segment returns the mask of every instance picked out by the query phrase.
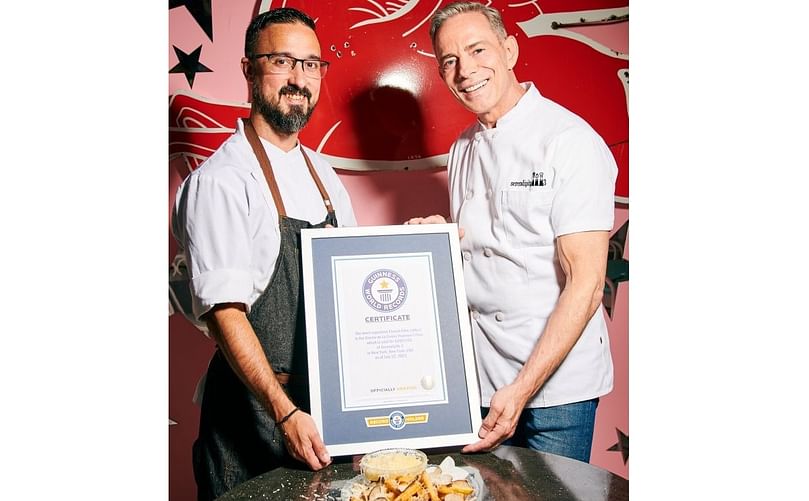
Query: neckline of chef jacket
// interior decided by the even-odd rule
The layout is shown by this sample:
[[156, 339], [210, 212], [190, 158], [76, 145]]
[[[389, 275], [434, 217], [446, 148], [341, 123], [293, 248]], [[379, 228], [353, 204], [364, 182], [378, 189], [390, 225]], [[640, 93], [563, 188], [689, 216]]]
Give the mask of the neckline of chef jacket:
[[[285, 151], [268, 140], [260, 136], [258, 136], [261, 143], [264, 148], [273, 167], [275, 167], [275, 163], [287, 162], [291, 158], [294, 160], [295, 155], [301, 155], [302, 145], [300, 140], [297, 141], [295, 146], [288, 151]], [[244, 128], [244, 121], [249, 119], [247, 118], [237, 118], [237, 129], [239, 134], [247, 141], [247, 137]], [[256, 161], [259, 171], [260, 167]]]
[[542, 97], [535, 85], [531, 81], [519, 83], [526, 91], [521, 97], [512, 109], [508, 111], [496, 122], [496, 126], [492, 128], [487, 128], [477, 119], [477, 130], [474, 137], [478, 139], [486, 137], [493, 138], [502, 130], [507, 130], [512, 127], [524, 127], [525, 121], [531, 112], [528, 102], [533, 99], [528, 98], [529, 94], [536, 94], [536, 97]]

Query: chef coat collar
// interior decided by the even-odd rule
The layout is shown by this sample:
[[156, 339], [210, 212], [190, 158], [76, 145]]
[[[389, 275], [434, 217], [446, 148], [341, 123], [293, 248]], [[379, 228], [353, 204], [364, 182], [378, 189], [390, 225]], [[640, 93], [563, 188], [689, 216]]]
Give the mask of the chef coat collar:
[[[497, 130], [507, 129], [512, 126], [523, 127], [526, 122], [528, 116], [531, 112], [529, 103], [542, 96], [541, 95], [535, 85], [531, 81], [519, 83], [526, 91], [514, 106], [501, 117], [497, 120], [495, 128], [487, 129], [478, 119], [476, 134], [486, 134], [495, 135]], [[531, 98], [528, 94], [532, 94]]]
[[[269, 141], [259, 136], [259, 138], [266, 152], [271, 163], [276, 162], [281, 162], [290, 157], [297, 155], [301, 155], [301, 143], [299, 138], [294, 148], [286, 152]], [[244, 131], [244, 121], [249, 119], [247, 118], [237, 118], [237, 128], [236, 133], [242, 136], [245, 141], [248, 141]]]

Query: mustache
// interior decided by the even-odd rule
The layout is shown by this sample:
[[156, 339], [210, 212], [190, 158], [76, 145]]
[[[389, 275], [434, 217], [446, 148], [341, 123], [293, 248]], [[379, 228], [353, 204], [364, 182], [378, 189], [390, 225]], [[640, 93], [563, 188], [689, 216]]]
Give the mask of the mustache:
[[301, 88], [296, 85], [292, 84], [287, 84], [279, 90], [279, 95], [292, 94], [301, 94], [309, 100], [311, 100], [311, 92], [305, 87]]

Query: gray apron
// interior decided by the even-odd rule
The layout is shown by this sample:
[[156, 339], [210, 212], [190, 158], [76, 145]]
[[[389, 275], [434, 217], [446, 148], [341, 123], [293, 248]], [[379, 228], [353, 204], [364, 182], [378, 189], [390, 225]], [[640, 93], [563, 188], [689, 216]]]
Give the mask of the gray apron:
[[[283, 435], [263, 406], [232, 370], [221, 351], [216, 349], [207, 372], [201, 411], [199, 435], [193, 446], [193, 466], [200, 501], [212, 500], [246, 480], [282, 465], [296, 462], [286, 451]], [[252, 306], [248, 318], [274, 371], [285, 375], [278, 380], [289, 380], [283, 387], [295, 405], [309, 413], [305, 326], [301, 272], [300, 229], [323, 227], [327, 224], [337, 227], [336, 216], [326, 191], [306, 153], [301, 149], [309, 171], [319, 189], [328, 213], [324, 221], [316, 225], [287, 216], [268, 158], [249, 120], [244, 120], [245, 133], [262, 167], [278, 212], [281, 239], [278, 258], [268, 286]]]

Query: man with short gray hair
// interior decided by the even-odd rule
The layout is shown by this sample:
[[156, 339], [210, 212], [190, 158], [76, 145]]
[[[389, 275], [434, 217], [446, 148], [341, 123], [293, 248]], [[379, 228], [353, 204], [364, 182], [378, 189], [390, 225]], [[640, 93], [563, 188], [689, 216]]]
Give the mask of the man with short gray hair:
[[[499, 11], [476, 2], [457, 2], [444, 7], [433, 16], [430, 31], [440, 76], [459, 103], [477, 116], [477, 121], [463, 132], [450, 149], [448, 163], [451, 220], [459, 224], [466, 286], [485, 416], [477, 442], [464, 447], [464, 453], [491, 449], [504, 442], [589, 461], [598, 398], [613, 390], [613, 371], [607, 328], [601, 307], [609, 238], [614, 216], [613, 198], [617, 167], [605, 142], [582, 118], [542, 96], [532, 82], [520, 83], [514, 72], [520, 50], [516, 39], [506, 33]], [[446, 222], [442, 215], [411, 219], [408, 224]]]

